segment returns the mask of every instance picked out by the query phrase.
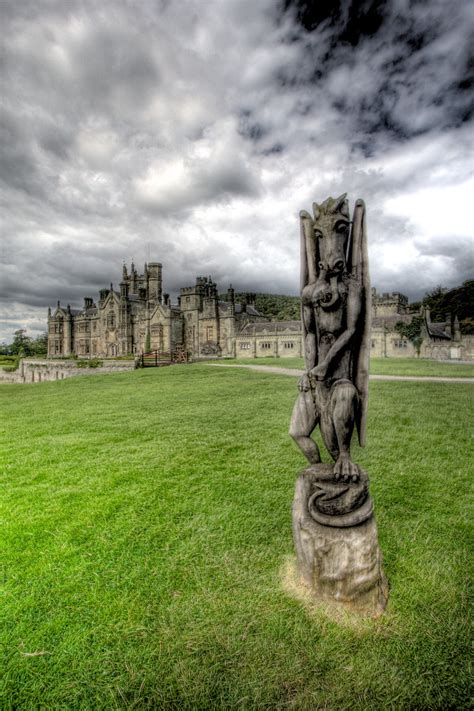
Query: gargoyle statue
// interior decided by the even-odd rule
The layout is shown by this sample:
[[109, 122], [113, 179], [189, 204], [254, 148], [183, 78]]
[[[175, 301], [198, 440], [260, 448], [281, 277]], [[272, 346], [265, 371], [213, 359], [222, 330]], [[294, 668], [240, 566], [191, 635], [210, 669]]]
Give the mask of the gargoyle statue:
[[358, 431], [360, 445], [364, 447], [368, 389], [368, 367], [370, 344], [370, 286], [369, 282], [364, 202], [357, 199], [351, 223], [346, 193], [335, 199], [329, 198], [321, 204], [313, 204], [313, 218], [305, 211], [300, 212], [301, 234], [301, 293], [302, 319], [306, 372], [298, 383], [299, 393], [292, 415], [290, 433], [310, 463], [315, 464], [321, 461], [319, 448], [310, 436], [318, 423], [324, 443], [335, 462], [333, 479], [357, 482], [359, 478], [359, 468], [350, 458], [350, 444], [355, 423]]

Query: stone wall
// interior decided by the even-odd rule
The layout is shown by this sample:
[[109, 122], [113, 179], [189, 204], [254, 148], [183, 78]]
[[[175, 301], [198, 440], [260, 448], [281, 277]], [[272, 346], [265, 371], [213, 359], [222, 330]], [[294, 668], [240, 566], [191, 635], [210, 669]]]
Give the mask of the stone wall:
[[132, 370], [136, 367], [134, 361], [120, 361], [106, 360], [101, 367], [94, 368], [84, 367], [78, 367], [76, 360], [58, 360], [22, 359], [16, 372], [9, 373], [0, 370], [0, 382], [9, 383], [32, 383], [48, 381], [56, 381], [71, 377], [82, 375], [90, 375], [102, 373], [114, 373]]

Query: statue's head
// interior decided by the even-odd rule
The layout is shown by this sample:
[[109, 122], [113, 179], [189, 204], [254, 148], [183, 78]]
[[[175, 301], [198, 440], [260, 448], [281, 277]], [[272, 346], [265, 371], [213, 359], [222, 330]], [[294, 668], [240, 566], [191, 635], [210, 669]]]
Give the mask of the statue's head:
[[316, 248], [317, 270], [318, 276], [322, 272], [329, 276], [343, 274], [346, 270], [347, 250], [350, 228], [348, 200], [345, 193], [336, 199], [329, 198], [321, 204], [313, 203], [313, 234]]

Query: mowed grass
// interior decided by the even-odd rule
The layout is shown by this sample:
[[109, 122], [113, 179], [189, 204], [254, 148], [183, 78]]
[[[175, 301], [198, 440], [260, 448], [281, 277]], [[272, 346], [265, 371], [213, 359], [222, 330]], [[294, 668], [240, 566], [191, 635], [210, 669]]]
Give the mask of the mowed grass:
[[292, 378], [245, 370], [194, 365], [88, 377], [33, 385], [3, 385], [0, 391], [2, 406], [2, 563], [5, 593], [1, 607], [3, 644], [2, 708], [10, 709], [408, 709], [465, 708], [468, 702], [469, 617], [470, 419], [474, 386], [468, 384], [372, 382], [368, 448], [354, 451], [354, 458], [369, 471], [385, 568], [391, 586], [389, 607], [381, 618], [337, 621], [317, 609], [310, 612], [283, 590], [280, 571], [293, 551], [290, 510], [295, 480], [305, 461], [286, 434], [297, 383]]
[[[403, 375], [424, 377], [428, 376], [443, 377], [474, 377], [474, 363], [460, 363], [444, 361], [442, 362], [425, 359], [409, 358], [370, 358], [370, 373], [380, 375]], [[263, 357], [261, 358], [248, 358], [226, 359], [225, 363], [229, 364], [256, 365], [266, 365], [276, 367], [282, 367], [294, 369], [305, 369], [304, 359], [296, 357]]]

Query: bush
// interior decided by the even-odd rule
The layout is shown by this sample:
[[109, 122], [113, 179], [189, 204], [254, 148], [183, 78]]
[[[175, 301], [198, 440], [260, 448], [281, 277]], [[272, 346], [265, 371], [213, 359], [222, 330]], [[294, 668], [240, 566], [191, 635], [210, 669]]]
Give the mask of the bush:
[[19, 356], [4, 356], [0, 358], [0, 368], [2, 368], [4, 372], [14, 372], [18, 369], [20, 360]]
[[97, 359], [92, 359], [90, 360], [78, 360], [76, 364], [78, 368], [96, 368], [100, 367], [104, 364], [101, 360]]

